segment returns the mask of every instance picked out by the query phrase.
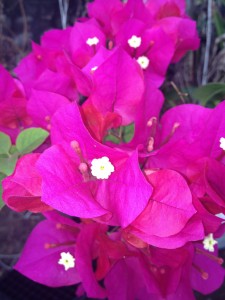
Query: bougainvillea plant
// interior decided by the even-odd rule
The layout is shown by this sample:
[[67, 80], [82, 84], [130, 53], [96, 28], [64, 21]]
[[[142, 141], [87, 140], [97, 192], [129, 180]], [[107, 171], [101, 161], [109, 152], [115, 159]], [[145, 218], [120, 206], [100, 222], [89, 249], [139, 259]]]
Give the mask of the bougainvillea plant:
[[40, 45], [32, 43], [32, 52], [21, 61], [15, 70], [16, 78], [12, 78], [4, 68], [0, 67], [0, 175], [3, 180], [3, 199], [6, 205], [19, 212], [26, 211], [43, 214], [45, 220], [40, 222], [32, 232], [16, 265], [15, 269], [34, 281], [53, 287], [77, 284], [76, 294], [100, 299], [119, 300], [143, 300], [147, 299], [188, 300], [195, 299], [193, 290], [208, 295], [223, 283], [225, 272], [221, 265], [223, 261], [218, 255], [217, 239], [225, 232], [224, 222], [217, 214], [225, 214], [225, 101], [212, 109], [193, 104], [183, 104], [160, 114], [165, 98], [159, 88], [164, 80], [168, 66], [179, 61], [187, 51], [197, 49], [199, 45], [195, 22], [186, 15], [184, 0], [129, 0], [125, 3], [118, 0], [96, 0], [88, 5], [88, 17], [78, 20], [75, 25], [64, 30], [51, 30], [43, 35]]

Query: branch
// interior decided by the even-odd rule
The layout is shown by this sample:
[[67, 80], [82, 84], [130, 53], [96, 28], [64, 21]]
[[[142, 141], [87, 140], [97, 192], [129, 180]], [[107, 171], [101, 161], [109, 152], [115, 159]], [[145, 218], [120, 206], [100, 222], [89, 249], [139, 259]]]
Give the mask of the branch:
[[61, 19], [62, 28], [65, 29], [67, 26], [67, 20], [69, 4], [69, 0], [58, 0], [59, 4], [59, 7]]
[[212, 32], [212, 0], [208, 0], [207, 18], [207, 23], [206, 40], [206, 44], [204, 62], [203, 68], [202, 85], [203, 85], [207, 84], [208, 80], [208, 73], [209, 61], [210, 51]]

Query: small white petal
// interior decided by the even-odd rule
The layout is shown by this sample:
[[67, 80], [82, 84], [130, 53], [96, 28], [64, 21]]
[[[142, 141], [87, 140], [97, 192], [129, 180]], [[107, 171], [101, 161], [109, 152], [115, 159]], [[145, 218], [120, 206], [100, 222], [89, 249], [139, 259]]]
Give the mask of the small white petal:
[[59, 261], [58, 260], [58, 264], [63, 265], [65, 269], [65, 271], [66, 271], [71, 268], [74, 268], [75, 266], [75, 259], [69, 252], [65, 253], [67, 252], [63, 252], [59, 254], [61, 255], [61, 257]]
[[99, 39], [96, 37], [92, 37], [94, 38], [88, 38], [86, 42], [89, 46], [93, 46], [98, 44], [99, 43]]
[[137, 37], [136, 35], [133, 35], [128, 41], [129, 46], [133, 48], [138, 48], [141, 44], [141, 37]]
[[101, 157], [103, 158], [94, 159], [92, 160], [91, 165], [91, 171], [92, 175], [96, 177], [98, 179], [108, 179], [112, 172], [114, 172], [114, 167], [109, 160], [109, 158], [107, 157]]
[[218, 242], [213, 238], [213, 234], [212, 233], [210, 234], [204, 238], [203, 243], [204, 249], [210, 251], [210, 252], [214, 252], [214, 247]]
[[97, 71], [98, 66], [95, 66], [91, 68], [92, 69], [90, 70], [94, 72], [96, 69]]
[[149, 67], [150, 59], [149, 61], [148, 57], [144, 56], [140, 56], [137, 60], [137, 61], [141, 67], [143, 69], [147, 69], [148, 65]]
[[225, 215], [223, 213], [219, 213], [219, 214], [214, 215], [223, 220], [225, 220]]
[[223, 137], [221, 137], [220, 140], [220, 149], [221, 147], [224, 151], [225, 149], [225, 138]]

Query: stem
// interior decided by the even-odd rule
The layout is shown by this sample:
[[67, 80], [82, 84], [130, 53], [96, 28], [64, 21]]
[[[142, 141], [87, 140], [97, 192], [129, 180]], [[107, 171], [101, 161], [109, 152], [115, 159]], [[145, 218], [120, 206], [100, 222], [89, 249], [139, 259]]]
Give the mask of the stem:
[[205, 55], [203, 68], [202, 85], [203, 85], [207, 84], [208, 80], [208, 73], [209, 61], [210, 51], [212, 32], [212, 0], [208, 0], [207, 18], [207, 25], [206, 38], [206, 42]]
[[67, 18], [68, 14], [67, 16], [69, 5], [69, 0], [58, 0], [59, 4], [59, 7], [61, 19], [62, 28], [65, 29], [67, 25]]

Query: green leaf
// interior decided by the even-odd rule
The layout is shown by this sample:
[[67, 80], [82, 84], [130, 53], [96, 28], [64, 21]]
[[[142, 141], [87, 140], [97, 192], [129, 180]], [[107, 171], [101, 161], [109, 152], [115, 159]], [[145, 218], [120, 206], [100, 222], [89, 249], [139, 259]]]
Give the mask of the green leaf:
[[15, 153], [18, 153], [18, 151], [15, 145], [12, 145], [9, 151], [9, 152], [11, 155]]
[[11, 155], [8, 154], [0, 154], [0, 158], [7, 158]]
[[217, 34], [217, 36], [222, 36], [220, 35], [224, 34], [225, 30], [225, 22], [218, 9], [217, 7], [214, 13], [214, 21]]
[[134, 123], [132, 123], [126, 126], [122, 126], [118, 128], [114, 129], [108, 131], [109, 134], [104, 138], [104, 141], [108, 141], [112, 142], [116, 144], [121, 144], [119, 143], [123, 142], [127, 143], [131, 141], [134, 135]]
[[205, 106], [209, 101], [222, 100], [225, 98], [225, 84], [223, 83], [210, 83], [208, 84], [195, 89], [192, 93], [192, 95], [195, 99], [199, 100], [201, 104]]
[[18, 158], [18, 155], [13, 155], [11, 156], [10, 156], [6, 158], [0, 158], [0, 173], [2, 173], [6, 175], [11, 175], [13, 172], [15, 168], [16, 163]]
[[2, 199], [2, 191], [3, 193], [2, 186], [2, 181], [6, 176], [4, 174], [0, 173], [0, 210], [4, 205], [4, 203]]
[[120, 143], [120, 139], [114, 135], [108, 134], [110, 135], [107, 135], [104, 140], [104, 141], [108, 141], [112, 142], [116, 144], [119, 144]]
[[123, 127], [123, 139], [125, 143], [126, 141], [126, 143], [131, 141], [134, 135], [134, 123], [131, 124]]
[[0, 154], [8, 154], [9, 152], [9, 150], [11, 146], [11, 141], [10, 137], [2, 132], [0, 132]]
[[12, 145], [11, 148], [10, 148], [8, 153], [6, 154], [0, 154], [0, 158], [8, 158], [12, 156], [13, 155], [17, 155], [18, 157], [20, 153], [18, 151], [15, 145]]
[[44, 130], [40, 128], [30, 128], [21, 132], [17, 138], [16, 143], [16, 147], [20, 154], [24, 154], [32, 152], [34, 150], [42, 144], [49, 135], [48, 131]]

